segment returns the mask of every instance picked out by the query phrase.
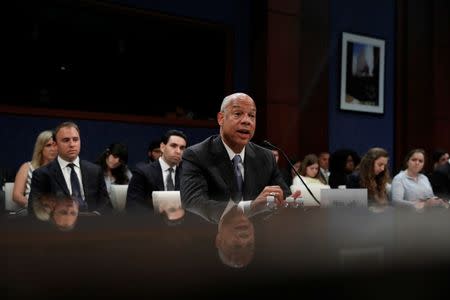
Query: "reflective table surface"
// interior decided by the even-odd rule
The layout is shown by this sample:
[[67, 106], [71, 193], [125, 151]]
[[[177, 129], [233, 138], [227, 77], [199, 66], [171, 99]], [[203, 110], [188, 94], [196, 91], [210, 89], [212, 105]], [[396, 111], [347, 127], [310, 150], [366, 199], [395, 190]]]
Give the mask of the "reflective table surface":
[[54, 211], [50, 219], [2, 214], [0, 230], [0, 251], [5, 267], [2, 272], [1, 286], [8, 299], [28, 298], [33, 299], [96, 297], [149, 297], [158, 299], [201, 298], [218, 298], [279, 297], [287, 295], [294, 297], [323, 297], [348, 296], [368, 299], [431, 298], [446, 295], [450, 285], [450, 214], [448, 210], [438, 209], [419, 213], [389, 208], [377, 213], [367, 209], [282, 208], [245, 212], [236, 205], [216, 203], [206, 208], [188, 208], [174, 213], [175, 219], [156, 213], [98, 215], [94, 213], [73, 212], [69, 203], [58, 217]]

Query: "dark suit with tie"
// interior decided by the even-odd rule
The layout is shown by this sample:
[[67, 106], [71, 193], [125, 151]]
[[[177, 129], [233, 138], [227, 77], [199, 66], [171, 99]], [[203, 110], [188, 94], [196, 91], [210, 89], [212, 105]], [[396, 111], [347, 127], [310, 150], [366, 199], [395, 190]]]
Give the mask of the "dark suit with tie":
[[[180, 190], [182, 202], [186, 205], [191, 205], [199, 200], [201, 202], [210, 200], [225, 201], [232, 199], [237, 202], [238, 188], [232, 163], [223, 143], [220, 136], [216, 135], [211, 137], [200, 143], [190, 147], [184, 151], [183, 158], [183, 171]], [[278, 168], [274, 157], [271, 151], [250, 142], [245, 148], [244, 173], [243, 200], [253, 200], [263, 191], [264, 187], [272, 185], [278, 185], [283, 189], [285, 197], [291, 194]]]
[[450, 200], [450, 163], [447, 163], [443, 165], [438, 167], [432, 174], [430, 179], [432, 186], [434, 194], [439, 197], [445, 199]]
[[[142, 208], [148, 208], [153, 209], [153, 205], [151, 197], [153, 191], [164, 191], [165, 189], [162, 169], [159, 160], [157, 160], [150, 163], [139, 163], [132, 171], [133, 175], [128, 186], [127, 194], [126, 207], [127, 211], [137, 212], [142, 210]], [[180, 164], [176, 169], [175, 174], [175, 190], [180, 190], [180, 175], [182, 168]]]
[[[32, 202], [37, 200], [44, 195], [50, 195], [58, 198], [71, 196], [57, 158], [48, 164], [40, 168], [36, 169], [33, 173], [31, 184], [31, 189], [29, 199], [28, 209], [32, 210]], [[109, 205], [110, 201], [106, 187], [103, 172], [99, 166], [90, 162], [84, 160], [80, 160], [81, 177], [84, 194], [84, 199], [88, 206], [88, 211], [95, 211], [104, 212], [110, 209]]]

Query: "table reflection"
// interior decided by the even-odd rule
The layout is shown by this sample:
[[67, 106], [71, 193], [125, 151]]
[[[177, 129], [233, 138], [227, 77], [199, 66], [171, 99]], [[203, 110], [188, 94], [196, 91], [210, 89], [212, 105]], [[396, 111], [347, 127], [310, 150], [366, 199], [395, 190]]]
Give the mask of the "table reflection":
[[[0, 235], [0, 253], [8, 263], [3, 284], [8, 287], [11, 295], [26, 298], [38, 295], [44, 300], [50, 295], [73, 293], [73, 297], [82, 297], [86, 289], [100, 291], [105, 298], [120, 293], [124, 296], [165, 296], [169, 291], [174, 298], [186, 296], [213, 295], [206, 292], [226, 293], [230, 286], [242, 295], [255, 292], [262, 287], [269, 293], [288, 292], [314, 295], [314, 286], [344, 294], [365, 297], [365, 292], [355, 293], [373, 288], [373, 279], [377, 278], [381, 293], [395, 288], [404, 295], [404, 284], [397, 284], [399, 280], [421, 289], [408, 296], [425, 295], [429, 289], [437, 290], [445, 285], [435, 285], [436, 279], [443, 284], [450, 275], [450, 220], [447, 210], [431, 210], [420, 213], [397, 209], [374, 212], [368, 209], [332, 209], [316, 208], [306, 211], [301, 208], [281, 207], [274, 211], [266, 207], [247, 207], [231, 202], [207, 202], [191, 207], [171, 206], [155, 206], [156, 211], [151, 213], [110, 215], [91, 217], [80, 211], [76, 203], [70, 199], [43, 198], [34, 210], [36, 218], [27, 217], [1, 218]], [[164, 212], [176, 213], [174, 220], [183, 220], [173, 226], [164, 221]], [[46, 285], [48, 278], [52, 278], [52, 286]], [[75, 288], [65, 282], [76, 282]]]

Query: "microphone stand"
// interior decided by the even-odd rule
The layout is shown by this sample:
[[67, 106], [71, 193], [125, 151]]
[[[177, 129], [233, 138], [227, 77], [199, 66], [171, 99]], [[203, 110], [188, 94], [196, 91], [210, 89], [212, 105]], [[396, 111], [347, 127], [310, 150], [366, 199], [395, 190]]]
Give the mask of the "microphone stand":
[[283, 156], [287, 161], [290, 166], [302, 183], [303, 183], [307, 190], [315, 201], [320, 207], [320, 203], [312, 192], [302, 178], [295, 168], [292, 163], [289, 159], [285, 152], [280, 148], [274, 145], [268, 141], [264, 139], [263, 143], [272, 148], [277, 150], [281, 152]]

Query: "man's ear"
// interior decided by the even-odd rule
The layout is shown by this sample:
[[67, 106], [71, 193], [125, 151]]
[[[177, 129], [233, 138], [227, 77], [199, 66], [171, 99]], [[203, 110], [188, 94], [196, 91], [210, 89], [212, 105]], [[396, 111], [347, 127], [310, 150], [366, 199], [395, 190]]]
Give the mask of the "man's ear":
[[222, 126], [224, 118], [224, 113], [222, 112], [218, 112], [217, 115], [217, 120], [219, 125]]

